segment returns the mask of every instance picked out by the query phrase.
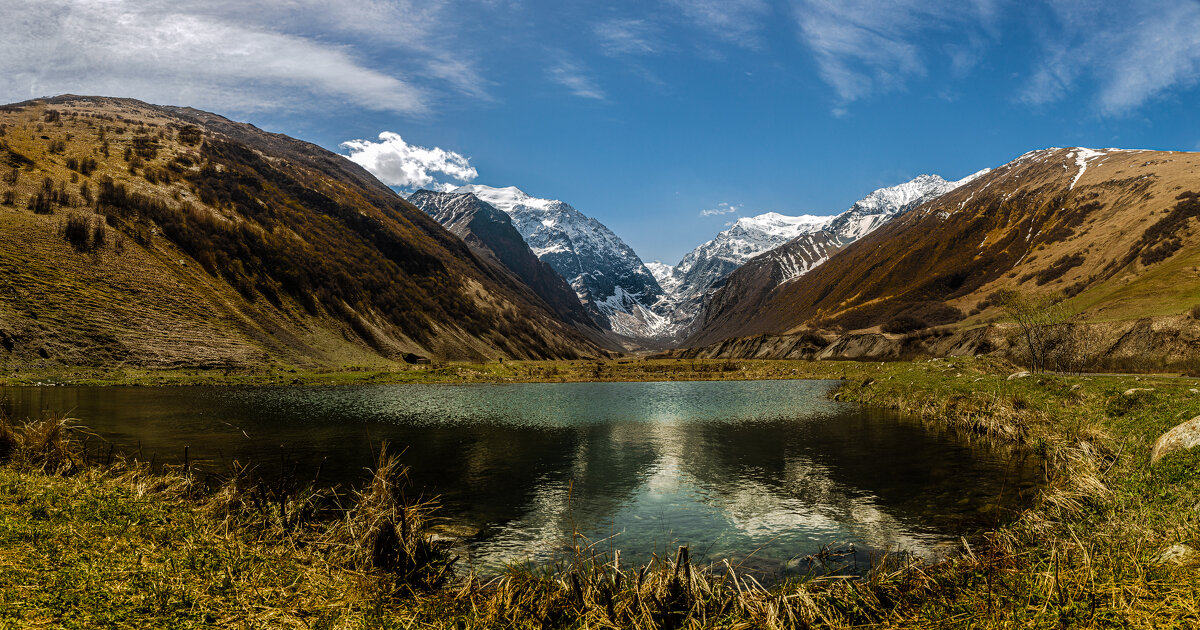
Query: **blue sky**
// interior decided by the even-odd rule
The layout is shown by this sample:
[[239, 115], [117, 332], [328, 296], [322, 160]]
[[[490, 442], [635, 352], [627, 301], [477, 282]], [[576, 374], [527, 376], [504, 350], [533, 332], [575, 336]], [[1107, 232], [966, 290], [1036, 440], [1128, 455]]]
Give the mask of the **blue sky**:
[[[0, 0], [0, 69], [4, 102], [67, 92], [131, 97], [209, 109], [348, 154], [347, 140], [383, 159], [379, 175], [400, 188], [465, 182], [520, 187], [531, 195], [563, 199], [612, 228], [644, 258], [673, 262], [735, 218], [764, 212], [833, 214], [872, 190], [931, 172], [955, 179], [1046, 145], [1200, 150], [1200, 1], [949, 0], [672, 0], [598, 3], [485, 0], [363, 1], [358, 2], [226, 0], [180, 4], [169, 0]], [[703, 213], [733, 206], [736, 212]]]

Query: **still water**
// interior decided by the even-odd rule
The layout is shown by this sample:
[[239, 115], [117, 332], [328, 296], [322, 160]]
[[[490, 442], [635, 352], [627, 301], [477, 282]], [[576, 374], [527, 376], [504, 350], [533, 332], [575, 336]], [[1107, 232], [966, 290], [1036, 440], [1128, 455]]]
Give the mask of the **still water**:
[[934, 558], [960, 537], [999, 523], [1027, 504], [1038, 483], [1039, 464], [1030, 457], [965, 442], [895, 414], [827, 400], [833, 381], [772, 381], [465, 385], [388, 385], [262, 388], [0, 388], [0, 406], [13, 418], [37, 417], [45, 410], [63, 410], [119, 449], [163, 462], [181, 460], [184, 447], [210, 470], [227, 470], [232, 460], [255, 464], [262, 473], [294, 468], [321, 474], [320, 483], [352, 486], [362, 481], [383, 440], [402, 452], [414, 484], [427, 495], [439, 495], [447, 523], [461, 538], [465, 562], [485, 572], [511, 562], [545, 562], [557, 557], [577, 530], [604, 552], [619, 548], [628, 562], [689, 545], [694, 558], [714, 562], [724, 559], [772, 577], [808, 568], [805, 558], [825, 550], [856, 550], [845, 558], [865, 566], [871, 554], [888, 549]]

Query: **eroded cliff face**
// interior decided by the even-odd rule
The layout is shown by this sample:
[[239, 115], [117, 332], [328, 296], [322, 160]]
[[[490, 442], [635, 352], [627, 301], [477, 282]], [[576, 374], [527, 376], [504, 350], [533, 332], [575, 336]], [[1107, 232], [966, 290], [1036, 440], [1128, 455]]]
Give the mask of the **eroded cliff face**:
[[[673, 351], [662, 355], [683, 358], [739, 359], [843, 360], [889, 361], [989, 355], [1004, 358], [1018, 365], [1026, 365], [1031, 357], [1020, 326], [1008, 322], [965, 329], [940, 328], [904, 334], [870, 332], [832, 333], [828, 331], [807, 331], [798, 334], [770, 335], [766, 334], [727, 339], [714, 344]], [[1049, 348], [1051, 362], [1047, 367], [1053, 371], [1114, 372], [1140, 372], [1163, 371], [1200, 375], [1200, 322], [1190, 315], [1172, 315], [1126, 321], [1069, 323], [1056, 333], [1063, 343]]]

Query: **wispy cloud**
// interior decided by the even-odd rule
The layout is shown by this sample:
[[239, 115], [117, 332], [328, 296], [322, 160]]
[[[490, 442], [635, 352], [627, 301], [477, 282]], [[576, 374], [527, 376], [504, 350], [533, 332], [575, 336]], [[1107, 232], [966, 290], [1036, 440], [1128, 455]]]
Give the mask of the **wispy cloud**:
[[[271, 110], [341, 104], [403, 114], [423, 114], [440, 93], [448, 91], [486, 97], [482, 82], [470, 61], [437, 44], [437, 37], [425, 37], [435, 28], [439, 3], [381, 2], [332, 3], [304, 0], [286, 2], [216, 0], [205, 3], [181, 3], [164, 0], [0, 0], [5, 17], [0, 23], [0, 73], [7, 78], [0, 87], [0, 98], [11, 100], [69, 92], [136, 97], [157, 102], [189, 104], [240, 111]], [[379, 51], [406, 51], [411, 62], [401, 71], [379, 63]], [[369, 51], [359, 44], [373, 42]]]
[[1048, 3], [1057, 24], [1043, 35], [1045, 56], [1020, 97], [1027, 103], [1042, 104], [1056, 102], [1075, 89], [1084, 77], [1093, 78], [1098, 87], [1096, 98], [1101, 112], [1112, 115], [1127, 113], [1172, 89], [1190, 87], [1200, 81], [1200, 4], [1192, 0], [1144, 0], [1134, 3], [1111, 3], [1092, 0], [1053, 0]]
[[667, 0], [678, 9], [691, 21], [724, 41], [753, 48], [759, 44], [759, 33], [764, 19], [769, 13], [771, 6], [764, 0]]
[[637, 19], [613, 19], [597, 23], [593, 29], [602, 46], [602, 52], [609, 55], [621, 55], [648, 54], [658, 52], [658, 46], [655, 42], [658, 29], [645, 20]]
[[740, 206], [723, 202], [720, 203], [714, 208], [702, 210], [699, 215], [700, 217], [719, 216], [739, 212]]
[[567, 88], [575, 96], [588, 99], [605, 100], [606, 96], [604, 92], [590, 75], [588, 75], [582, 66], [574, 62], [564, 60], [549, 69], [548, 74], [550, 80]]
[[[361, 165], [387, 185], [409, 190], [420, 188], [428, 188], [445, 191], [472, 180], [479, 176], [477, 170], [470, 165], [468, 158], [456, 152], [445, 150], [437, 147], [429, 148], [409, 144], [397, 133], [385, 131], [380, 133], [378, 142], [367, 140], [353, 140], [344, 142], [340, 145], [349, 151], [351, 160]], [[458, 184], [443, 180], [448, 179], [461, 182]], [[439, 174], [446, 176], [439, 178], [434, 175]]]
[[[976, 63], [983, 37], [996, 13], [994, 0], [897, 0], [882, 2], [871, 0], [796, 0], [793, 7], [801, 40], [812, 49], [821, 78], [833, 88], [839, 100], [846, 103], [870, 96], [903, 88], [910, 79], [926, 75], [931, 56], [945, 56], [956, 73], [963, 74]], [[957, 31], [962, 41], [947, 48], [928, 50], [925, 43], [930, 31]]]

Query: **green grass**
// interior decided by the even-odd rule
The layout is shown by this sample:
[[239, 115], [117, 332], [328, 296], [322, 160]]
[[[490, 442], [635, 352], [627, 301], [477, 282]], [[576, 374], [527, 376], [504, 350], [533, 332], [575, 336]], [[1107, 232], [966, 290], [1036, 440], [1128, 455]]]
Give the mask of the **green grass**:
[[[1070, 377], [1037, 375], [1008, 381], [1013, 366], [985, 359], [955, 359], [908, 363], [698, 362], [695, 367], [670, 369], [677, 361], [618, 363], [627, 379], [660, 376], [713, 378], [847, 376], [838, 399], [900, 410], [969, 439], [993, 440], [1039, 451], [1045, 458], [1049, 482], [1034, 505], [1014, 521], [962, 546], [952, 559], [934, 565], [882, 564], [862, 580], [822, 579], [787, 583], [770, 590], [669, 557], [647, 567], [624, 567], [611, 558], [582, 556], [548, 571], [514, 570], [486, 586], [463, 575], [440, 589], [397, 588], [396, 574], [348, 558], [327, 542], [339, 519], [282, 521], [278, 512], [231, 509], [230, 494], [205, 492], [184, 476], [86, 469], [69, 476], [46, 475], [14, 462], [0, 467], [0, 627], [311, 627], [334, 628], [621, 628], [950, 627], [1027, 628], [1095, 627], [1186, 628], [1200, 624], [1200, 582], [1196, 567], [1156, 563], [1155, 556], [1172, 544], [1200, 545], [1200, 452], [1169, 455], [1153, 469], [1148, 466], [1149, 446], [1161, 432], [1200, 413], [1200, 380], [1162, 377]], [[419, 372], [474, 379], [530, 378], [530, 370], [560, 369], [556, 379], [581, 376], [595, 364], [508, 363], [485, 366], [452, 365]], [[334, 374], [346, 380], [375, 373]], [[1134, 387], [1151, 389], [1125, 396]]]
[[[124, 385], [330, 385], [376, 383], [420, 383], [441, 384], [527, 382], [571, 382], [800, 379], [841, 379], [875, 374], [876, 365], [850, 361], [822, 361], [691, 359], [631, 359], [603, 361], [510, 361], [486, 363], [442, 362], [427, 366], [400, 367], [384, 370], [367, 366], [348, 366], [334, 370], [315, 370], [285, 366], [225, 370], [221, 369], [62, 368], [24, 369], [0, 376], [0, 386], [55, 385], [105, 386]], [[1006, 369], [1007, 363], [998, 360], [980, 359], [984, 363]]]

